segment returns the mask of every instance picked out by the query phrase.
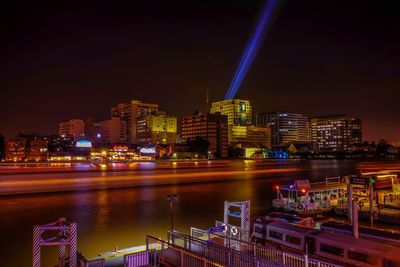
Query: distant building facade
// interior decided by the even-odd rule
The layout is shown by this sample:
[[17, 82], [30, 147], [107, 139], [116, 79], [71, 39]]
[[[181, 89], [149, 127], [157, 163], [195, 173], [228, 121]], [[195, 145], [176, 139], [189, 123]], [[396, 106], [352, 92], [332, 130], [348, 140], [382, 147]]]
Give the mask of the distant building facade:
[[85, 123], [83, 120], [79, 119], [74, 119], [64, 122], [59, 123], [59, 135], [65, 135], [63, 136], [69, 135], [73, 136], [75, 140], [85, 137]]
[[181, 137], [185, 143], [188, 139], [194, 139], [198, 137], [208, 140], [210, 144], [208, 151], [220, 157], [227, 157], [228, 153], [228, 116], [219, 113], [211, 114], [209, 113], [205, 114], [197, 113], [190, 116], [185, 116], [182, 121], [182, 128]]
[[271, 148], [271, 130], [269, 127], [261, 126], [253, 126], [229, 125], [229, 143], [249, 143], [267, 148]]
[[311, 136], [313, 147], [315, 151], [351, 151], [355, 145], [360, 144], [362, 141], [361, 120], [354, 117], [342, 115], [335, 116], [327, 116], [323, 117], [311, 118]]
[[99, 139], [103, 142], [111, 144], [118, 143], [124, 143], [127, 141], [126, 128], [127, 123], [119, 118], [115, 117], [108, 120], [102, 121], [98, 124], [100, 124], [99, 131]]
[[91, 118], [89, 118], [84, 121], [85, 123], [85, 137], [93, 142], [96, 142], [102, 136], [98, 135], [100, 134], [100, 122], [97, 121]]
[[154, 113], [154, 112], [158, 112], [158, 104], [152, 104], [144, 103], [138, 100], [131, 100], [131, 103], [121, 103], [111, 108], [111, 118], [120, 118], [121, 120], [126, 122], [126, 128], [127, 142], [135, 144], [137, 143], [137, 118]]
[[154, 144], [152, 145], [161, 144], [169, 144], [176, 143], [177, 137], [177, 118], [173, 116], [167, 116], [165, 112], [152, 112], [154, 113], [144, 115], [137, 118], [137, 128], [136, 143], [141, 145]]
[[272, 145], [277, 146], [281, 145], [283, 143], [310, 142], [310, 134], [309, 119], [302, 114], [297, 113], [277, 112], [271, 113], [256, 113], [256, 126], [267, 126], [271, 128]]
[[66, 134], [68, 135], [52, 135], [48, 137], [48, 148], [49, 152], [55, 152], [55, 153], [59, 152], [63, 152], [67, 153], [68, 152], [72, 152], [74, 148], [74, 138], [72, 135]]
[[5, 160], [8, 161], [20, 161], [26, 158], [26, 142], [25, 138], [7, 138], [5, 142]]
[[29, 151], [27, 159], [33, 161], [46, 161], [48, 157], [48, 140], [37, 139], [30, 142]]
[[252, 108], [249, 100], [231, 99], [230, 100], [226, 100], [215, 102], [213, 102], [210, 111], [211, 114], [219, 113], [228, 117], [228, 125], [252, 125]]

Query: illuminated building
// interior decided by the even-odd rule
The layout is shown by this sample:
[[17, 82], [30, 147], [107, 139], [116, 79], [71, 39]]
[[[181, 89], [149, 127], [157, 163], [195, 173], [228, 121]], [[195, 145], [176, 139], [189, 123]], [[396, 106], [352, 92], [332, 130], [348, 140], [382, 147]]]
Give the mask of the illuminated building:
[[252, 121], [252, 108], [249, 100], [231, 99], [230, 100], [226, 100], [215, 102], [213, 102], [210, 111], [211, 114], [219, 113], [228, 117], [228, 125], [251, 125]]
[[177, 137], [177, 118], [173, 116], [168, 116], [163, 112], [152, 113], [144, 115], [137, 118], [137, 144], [167, 144], [176, 143]]
[[25, 149], [26, 144], [26, 140], [23, 138], [8, 138], [5, 143], [5, 150], [6, 158], [5, 156], [6, 161], [20, 161], [26, 158], [26, 147]]
[[111, 118], [120, 118], [121, 120], [126, 122], [126, 130], [127, 142], [135, 144], [137, 141], [137, 118], [153, 113], [158, 111], [158, 104], [152, 104], [144, 103], [138, 100], [131, 100], [131, 103], [121, 103], [116, 106], [111, 108]]
[[48, 154], [48, 142], [47, 140], [43, 140], [37, 139], [30, 142], [29, 152], [28, 159], [29, 160], [39, 161], [43, 161], [47, 160]]
[[113, 143], [126, 142], [127, 137], [126, 136], [126, 121], [122, 121], [120, 118], [112, 118], [109, 120], [101, 121], [100, 124], [99, 136], [98, 137], [102, 141], [108, 143]]
[[74, 140], [77, 140], [81, 138], [85, 137], [85, 123], [83, 120], [77, 119], [73, 119], [68, 121], [59, 123], [59, 134], [64, 136], [68, 135], [72, 135], [74, 138]]
[[109, 149], [104, 148], [92, 150], [90, 154], [90, 158], [93, 160], [99, 160], [101, 161], [106, 160], [119, 161], [134, 160], [138, 160], [139, 156], [137, 152], [128, 145], [126, 144], [115, 144]]
[[189, 139], [195, 139], [196, 137], [200, 137], [204, 139], [209, 141], [210, 145], [208, 151], [220, 157], [227, 157], [228, 145], [228, 124], [227, 126], [228, 117], [219, 113], [213, 114], [208, 113], [206, 114], [197, 113], [190, 116], [184, 117], [182, 121], [182, 133], [181, 137], [185, 142]]
[[315, 151], [351, 151], [355, 145], [362, 142], [361, 121], [358, 119], [353, 117], [342, 115], [335, 116], [330, 116], [314, 118], [311, 118], [311, 138], [313, 145]]
[[233, 125], [229, 125], [229, 143], [250, 143], [267, 148], [271, 148], [271, 131], [269, 127], [261, 126], [249, 126]]
[[267, 126], [271, 128], [272, 145], [278, 146], [284, 143], [310, 142], [309, 133], [309, 119], [303, 115], [297, 113], [277, 112], [272, 113], [256, 113], [256, 126]]

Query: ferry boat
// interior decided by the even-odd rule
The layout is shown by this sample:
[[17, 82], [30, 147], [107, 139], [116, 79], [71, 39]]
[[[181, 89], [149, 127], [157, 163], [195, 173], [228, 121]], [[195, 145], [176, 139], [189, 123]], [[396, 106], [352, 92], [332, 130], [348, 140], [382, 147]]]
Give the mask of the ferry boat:
[[345, 193], [347, 186], [346, 181], [342, 180], [341, 177], [335, 177], [331, 178], [326, 178], [325, 182], [310, 183], [309, 180], [297, 180], [292, 184], [289, 185], [275, 186], [277, 197], [273, 200], [272, 205], [274, 209], [290, 213], [294, 213], [300, 216], [305, 217], [315, 216], [319, 214], [325, 214], [331, 212], [336, 207], [345, 205]]
[[260, 220], [253, 223], [253, 232], [251, 237], [251, 241], [268, 246], [274, 246], [286, 251], [296, 252], [300, 254], [308, 254], [323, 260], [338, 264], [342, 264], [346, 266], [383, 267], [400, 267], [400, 246], [390, 244], [361, 237], [357, 239], [350, 235], [338, 232], [334, 232], [323, 230], [311, 229], [281, 221], [264, 220]]

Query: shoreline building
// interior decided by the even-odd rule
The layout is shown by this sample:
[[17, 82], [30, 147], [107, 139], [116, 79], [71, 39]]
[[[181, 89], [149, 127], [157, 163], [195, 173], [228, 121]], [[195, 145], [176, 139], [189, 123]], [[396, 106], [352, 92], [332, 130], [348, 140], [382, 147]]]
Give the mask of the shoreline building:
[[233, 137], [232, 135], [234, 131], [232, 126], [245, 126], [252, 125], [252, 107], [249, 100], [237, 99], [231, 99], [227, 100], [224, 100], [211, 103], [211, 107], [210, 112], [212, 114], [219, 114], [227, 116], [228, 132], [228, 144], [230, 144]]
[[248, 126], [234, 125], [229, 127], [230, 135], [229, 143], [249, 143], [266, 148], [271, 149], [271, 129], [268, 127], [258, 126], [254, 126], [250, 125]]
[[336, 115], [334, 116], [328, 116], [311, 118], [311, 138], [314, 151], [352, 151], [355, 145], [362, 143], [361, 119], [345, 115]]
[[127, 138], [126, 137], [126, 121], [123, 121], [119, 118], [112, 118], [109, 120], [101, 121], [99, 124], [99, 138], [101, 142], [105, 142], [109, 144], [120, 143], [125, 143]]
[[279, 112], [272, 112], [268, 113], [256, 113], [256, 126], [266, 126], [271, 128], [271, 133], [272, 145], [279, 146], [284, 143], [296, 143], [303, 142], [305, 143], [310, 142], [310, 134], [309, 119], [302, 114], [297, 113]]
[[90, 140], [94, 143], [98, 142], [100, 138], [99, 133], [100, 135], [100, 122], [95, 120], [92, 118], [87, 118], [85, 121], [85, 138], [89, 139]]
[[138, 118], [147, 115], [151, 114], [158, 111], [158, 104], [154, 104], [144, 103], [138, 100], [132, 100], [128, 103], [121, 103], [111, 108], [111, 118], [120, 118], [121, 120], [126, 122], [126, 138], [128, 143], [137, 144], [137, 134]]
[[83, 120], [79, 119], [71, 119], [71, 120], [59, 123], [59, 135], [64, 136], [71, 135], [74, 137], [74, 141], [85, 137], [85, 123]]
[[46, 137], [46, 140], [41, 139], [37, 139], [30, 141], [29, 152], [27, 159], [33, 161], [46, 161], [48, 157], [48, 141]]
[[136, 144], [143, 145], [154, 144], [152, 145], [161, 144], [171, 144], [176, 143], [177, 139], [177, 118], [174, 116], [167, 116], [165, 112], [152, 112], [154, 113], [144, 115], [137, 118], [137, 127]]
[[217, 113], [214, 114], [210, 113], [196, 113], [189, 116], [185, 116], [182, 121], [182, 127], [181, 136], [185, 143], [190, 139], [194, 139], [197, 137], [207, 140], [210, 144], [209, 148], [209, 152], [213, 154], [218, 157], [222, 157], [223, 158], [228, 156], [228, 116]]
[[252, 107], [249, 100], [233, 99], [225, 100], [214, 102], [212, 104], [210, 111], [211, 114], [219, 113], [228, 117], [228, 125], [252, 125]]
[[6, 139], [5, 144], [5, 160], [8, 161], [20, 161], [24, 159], [26, 159], [27, 154], [26, 147], [26, 139], [24, 138], [14, 137], [16, 138], [10, 138]]

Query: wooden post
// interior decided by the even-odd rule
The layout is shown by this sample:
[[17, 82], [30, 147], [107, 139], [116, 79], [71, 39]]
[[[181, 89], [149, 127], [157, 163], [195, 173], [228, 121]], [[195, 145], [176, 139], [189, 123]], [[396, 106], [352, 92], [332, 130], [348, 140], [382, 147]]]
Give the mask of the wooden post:
[[370, 178], [369, 187], [369, 193], [370, 195], [369, 200], [370, 204], [369, 211], [370, 223], [370, 227], [373, 227], [373, 222], [374, 224], [373, 219], [374, 221], [373, 214], [373, 184]]
[[358, 214], [358, 205], [357, 201], [353, 201], [352, 204], [353, 216], [352, 214], [353, 222], [353, 237], [356, 239], [360, 238], [359, 237], [359, 231]]
[[347, 184], [347, 201], [348, 217], [350, 221], [351, 225], [353, 223], [352, 216], [352, 201], [353, 197], [352, 190], [352, 186], [350, 182], [350, 178], [349, 177]]

